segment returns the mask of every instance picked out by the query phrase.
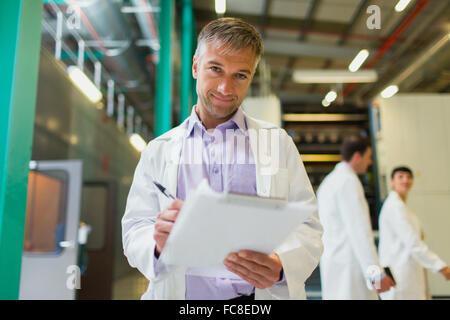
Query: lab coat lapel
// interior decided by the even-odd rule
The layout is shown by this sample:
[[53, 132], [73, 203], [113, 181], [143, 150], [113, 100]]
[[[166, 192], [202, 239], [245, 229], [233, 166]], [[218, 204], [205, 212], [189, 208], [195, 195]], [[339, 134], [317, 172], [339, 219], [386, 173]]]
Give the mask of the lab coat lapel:
[[172, 137], [167, 141], [168, 145], [167, 150], [170, 150], [165, 155], [161, 155], [166, 157], [165, 161], [166, 167], [163, 173], [162, 181], [168, 190], [172, 195], [176, 196], [178, 179], [178, 172], [180, 161], [182, 147], [183, 143], [184, 130], [184, 126], [182, 123], [174, 132]]
[[263, 148], [261, 138], [266, 136], [261, 134], [260, 130], [269, 130], [259, 126], [254, 120], [247, 116], [246, 115], [246, 120], [248, 125], [248, 129], [250, 148], [253, 153], [254, 158], [255, 162], [256, 172], [256, 181], [257, 193], [259, 196], [268, 197], [270, 196], [271, 184], [272, 176], [267, 172], [267, 168], [271, 168], [271, 161], [270, 148]]

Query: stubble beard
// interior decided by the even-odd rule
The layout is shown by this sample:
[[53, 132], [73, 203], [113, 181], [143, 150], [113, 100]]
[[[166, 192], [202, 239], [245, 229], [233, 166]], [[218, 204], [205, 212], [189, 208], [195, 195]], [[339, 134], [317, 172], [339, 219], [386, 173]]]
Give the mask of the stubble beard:
[[205, 94], [207, 95], [199, 95], [198, 98], [199, 98], [202, 105], [208, 114], [212, 117], [216, 119], [225, 119], [229, 117], [236, 112], [240, 105], [240, 103], [236, 101], [233, 101], [232, 105], [224, 110], [220, 113], [216, 112], [213, 104], [210, 97], [210, 93]]

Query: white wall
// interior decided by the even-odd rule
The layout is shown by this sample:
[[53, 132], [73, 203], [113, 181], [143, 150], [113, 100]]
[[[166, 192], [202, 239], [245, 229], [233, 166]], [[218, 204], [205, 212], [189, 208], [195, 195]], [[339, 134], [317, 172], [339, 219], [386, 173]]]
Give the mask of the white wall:
[[246, 97], [241, 106], [246, 114], [254, 118], [272, 123], [281, 128], [281, 104], [279, 99], [274, 95], [262, 97]]
[[[414, 211], [421, 221], [427, 245], [446, 262], [450, 265], [450, 116], [450, 94], [399, 94], [389, 99], [379, 99], [380, 125], [380, 132], [376, 135], [381, 194], [383, 200], [389, 190], [390, 173], [395, 166], [406, 165], [412, 169], [415, 175], [414, 184], [409, 196], [408, 205]], [[431, 295], [441, 295], [450, 296], [450, 282], [446, 282], [441, 274], [428, 273]]]

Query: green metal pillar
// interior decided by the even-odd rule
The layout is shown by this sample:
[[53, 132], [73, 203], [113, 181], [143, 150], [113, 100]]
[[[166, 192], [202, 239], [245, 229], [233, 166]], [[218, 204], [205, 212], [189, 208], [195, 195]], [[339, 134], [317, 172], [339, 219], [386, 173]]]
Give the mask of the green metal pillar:
[[180, 106], [180, 110], [179, 121], [180, 123], [189, 117], [192, 104], [192, 56], [193, 58], [192, 49], [192, 42], [193, 38], [192, 33], [193, 29], [192, 27], [193, 19], [192, 0], [181, 0], [181, 22], [180, 26], [181, 28], [180, 32], [181, 36], [181, 61]]
[[[195, 19], [195, 16], [193, 16], [192, 21], [192, 27], [191, 25], [192, 31], [191, 35], [192, 37], [192, 56], [194, 56], [197, 46], [197, 31]], [[191, 81], [192, 89], [192, 105], [196, 105], [197, 102], [196, 79], [193, 79], [192, 83]]]
[[171, 39], [173, 20], [173, 0], [160, 1], [159, 26], [159, 37], [160, 41], [159, 60], [157, 68], [156, 91], [155, 118], [154, 129], [155, 127], [154, 137], [156, 137], [171, 129], [172, 121], [171, 94], [172, 75], [171, 52]]
[[0, 299], [18, 299], [19, 293], [21, 264], [24, 235], [27, 195], [28, 171], [31, 152], [40, 50], [41, 24], [43, 5], [43, 0], [1, 0], [0, 5], [0, 38], [2, 42], [0, 50], [0, 70], [2, 70], [0, 80]]

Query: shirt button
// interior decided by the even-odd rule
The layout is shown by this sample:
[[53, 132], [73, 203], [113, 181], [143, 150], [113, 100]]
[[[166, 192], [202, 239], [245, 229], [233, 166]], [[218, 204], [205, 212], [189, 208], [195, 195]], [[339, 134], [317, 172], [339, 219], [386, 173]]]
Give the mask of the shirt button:
[[219, 170], [216, 166], [213, 170], [214, 173], [217, 174], [218, 174]]

